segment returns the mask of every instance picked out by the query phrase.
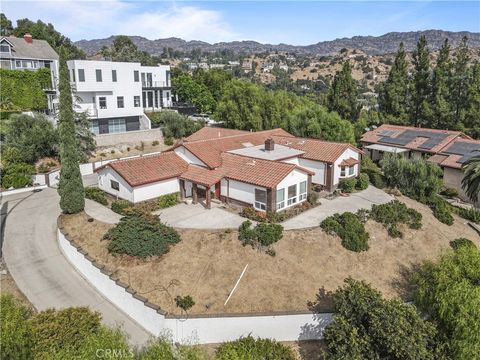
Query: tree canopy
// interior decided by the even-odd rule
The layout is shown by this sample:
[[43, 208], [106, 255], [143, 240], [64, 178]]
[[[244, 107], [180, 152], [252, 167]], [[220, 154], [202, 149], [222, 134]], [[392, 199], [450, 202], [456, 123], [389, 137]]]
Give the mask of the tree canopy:
[[360, 112], [360, 107], [357, 100], [358, 94], [358, 83], [352, 76], [352, 69], [350, 64], [348, 61], [343, 63], [341, 70], [336, 72], [333, 82], [328, 94], [327, 106], [330, 111], [336, 111], [342, 118], [347, 119], [353, 122], [358, 119]]

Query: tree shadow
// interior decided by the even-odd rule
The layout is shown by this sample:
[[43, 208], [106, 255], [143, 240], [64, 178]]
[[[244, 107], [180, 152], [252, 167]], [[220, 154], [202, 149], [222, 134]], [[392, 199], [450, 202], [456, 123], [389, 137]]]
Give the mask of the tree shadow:
[[409, 266], [405, 265], [401, 265], [398, 271], [398, 275], [390, 282], [392, 286], [399, 295], [404, 301], [412, 301], [415, 289], [415, 287], [412, 281], [412, 275], [418, 271], [421, 265], [417, 264], [413, 264]]
[[298, 351], [301, 360], [326, 360], [325, 353], [326, 349], [325, 344], [323, 340], [306, 340], [302, 341], [298, 341]]
[[308, 301], [307, 305], [310, 311], [313, 313], [312, 322], [303, 325], [298, 339], [299, 341], [304, 341], [321, 338], [326, 327], [331, 321], [334, 307], [333, 300], [333, 292], [327, 291], [322, 286], [316, 295], [315, 301]]

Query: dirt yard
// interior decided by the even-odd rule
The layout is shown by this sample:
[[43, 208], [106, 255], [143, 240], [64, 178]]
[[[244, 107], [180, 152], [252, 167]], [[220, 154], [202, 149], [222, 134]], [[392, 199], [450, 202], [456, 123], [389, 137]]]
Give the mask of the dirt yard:
[[[307, 301], [314, 301], [319, 288], [332, 292], [349, 276], [369, 282], [386, 296], [408, 298], [408, 288], [405, 283], [405, 277], [411, 267], [425, 259], [435, 258], [449, 247], [449, 241], [459, 237], [466, 237], [480, 245], [480, 237], [461, 218], [455, 217], [455, 222], [451, 227], [438, 222], [427, 207], [405, 197], [399, 197], [401, 201], [421, 212], [423, 216], [423, 226], [421, 230], [412, 230], [405, 227], [401, 228], [405, 235], [403, 239], [391, 239], [382, 225], [372, 221], [367, 222], [366, 228], [370, 235], [370, 250], [358, 254], [342, 248], [339, 238], [327, 235], [320, 228], [300, 231], [286, 231], [283, 238], [274, 246], [277, 255], [273, 257], [248, 247], [243, 247], [237, 238], [237, 232], [179, 230], [183, 240], [173, 247], [169, 253], [160, 258], [140, 260], [123, 256], [114, 257], [107, 252], [107, 241], [100, 240], [110, 226], [96, 221], [89, 223], [84, 214], [63, 217], [62, 221], [69, 235], [82, 245], [89, 254], [118, 274], [121, 279], [151, 301], [170, 313], [180, 313], [173, 300], [176, 295], [191, 295], [196, 303], [189, 313], [196, 314], [269, 312], [274, 311], [308, 311]], [[224, 303], [247, 263], [249, 267], [226, 307]]]

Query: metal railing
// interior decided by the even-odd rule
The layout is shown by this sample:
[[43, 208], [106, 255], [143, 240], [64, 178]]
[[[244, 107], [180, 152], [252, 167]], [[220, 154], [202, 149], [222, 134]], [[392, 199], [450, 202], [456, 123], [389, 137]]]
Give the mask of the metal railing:
[[142, 87], [145, 88], [160, 88], [169, 87], [170, 85], [165, 81], [142, 81]]

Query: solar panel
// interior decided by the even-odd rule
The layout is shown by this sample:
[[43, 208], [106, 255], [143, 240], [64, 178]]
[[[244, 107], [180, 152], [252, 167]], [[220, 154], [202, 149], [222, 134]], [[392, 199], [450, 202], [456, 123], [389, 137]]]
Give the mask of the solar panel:
[[459, 155], [463, 156], [458, 160], [459, 163], [463, 163], [467, 161], [471, 158], [475, 156], [480, 156], [480, 143], [473, 143], [463, 142], [457, 141], [451, 145], [448, 149], [443, 152], [451, 155]]
[[429, 139], [424, 142], [417, 147], [423, 149], [430, 150], [444, 140], [448, 135], [448, 134], [432, 132], [421, 130], [406, 130], [396, 137], [393, 138], [389, 136], [382, 136], [379, 140], [379, 142], [382, 142], [395, 145], [399, 145], [404, 146], [410, 142], [418, 137], [424, 137]]

